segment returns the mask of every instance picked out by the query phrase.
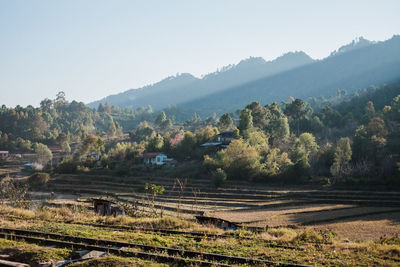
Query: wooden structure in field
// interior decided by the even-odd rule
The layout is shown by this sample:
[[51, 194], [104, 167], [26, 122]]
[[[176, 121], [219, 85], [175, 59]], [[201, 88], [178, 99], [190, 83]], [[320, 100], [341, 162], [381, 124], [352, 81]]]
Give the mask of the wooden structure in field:
[[117, 215], [125, 216], [125, 211], [116, 203], [108, 199], [96, 198], [92, 198], [95, 213], [99, 214], [101, 216], [119, 216]]
[[238, 224], [219, 218], [204, 216], [199, 216], [196, 216], [197, 221], [202, 224], [209, 225], [213, 225], [219, 228], [226, 230], [236, 230], [240, 227]]

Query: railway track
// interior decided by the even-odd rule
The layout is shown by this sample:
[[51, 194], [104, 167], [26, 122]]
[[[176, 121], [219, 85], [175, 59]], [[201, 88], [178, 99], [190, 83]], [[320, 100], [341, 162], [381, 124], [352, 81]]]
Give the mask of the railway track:
[[[87, 223], [79, 222], [67, 223], [69, 222], [63, 222], [64, 224], [75, 225], [80, 225], [98, 228], [102, 228], [106, 229], [131, 232], [129, 231], [138, 231], [148, 233], [158, 233], [164, 235], [183, 235], [189, 238], [194, 238], [197, 242], [204, 238], [214, 239], [223, 238], [233, 238], [243, 240], [255, 240], [255, 237], [250, 237], [234, 235], [222, 234], [217, 234], [198, 232], [188, 231], [184, 231], [169, 229], [146, 228], [138, 227], [125, 226], [121, 226], [102, 224]], [[299, 247], [278, 244], [274, 241], [263, 240], [268, 247], [272, 247], [285, 249], [300, 250], [304, 250], [303, 248]], [[28, 221], [28, 220], [21, 217], [8, 215], [3, 217], [17, 219]], [[30, 221], [39, 221], [36, 218]], [[45, 221], [44, 219], [40, 221]]]
[[245, 264], [255, 266], [308, 266], [306, 265], [299, 265], [291, 263], [287, 263], [258, 259], [217, 254], [186, 250], [175, 248], [147, 245], [117, 241], [81, 237], [51, 233], [9, 228], [0, 228], [0, 237], [16, 240], [23, 240], [44, 245], [78, 249], [102, 251], [125, 257], [137, 257], [142, 259], [153, 260], [165, 263], [173, 263], [181, 265], [186, 265], [193, 263], [203, 266], [230, 266], [233, 264]]

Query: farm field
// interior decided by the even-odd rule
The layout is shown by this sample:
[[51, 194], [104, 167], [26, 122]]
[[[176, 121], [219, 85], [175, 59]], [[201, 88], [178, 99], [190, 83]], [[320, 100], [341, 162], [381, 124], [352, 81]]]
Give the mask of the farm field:
[[[215, 264], [268, 266], [280, 263], [307, 265], [376, 265], [397, 266], [400, 261], [399, 235], [400, 231], [400, 197], [398, 192], [363, 191], [300, 187], [287, 188], [269, 187], [258, 184], [234, 183], [216, 189], [209, 180], [177, 180], [172, 178], [152, 176], [122, 177], [81, 173], [54, 175], [44, 187], [35, 187], [29, 191], [31, 202], [30, 210], [17, 209], [0, 205], [0, 236], [0, 252], [12, 251], [10, 261], [44, 264], [37, 255], [50, 262], [59, 264], [77, 258], [76, 252], [95, 248], [106, 253], [103, 257], [77, 262], [69, 266], [130, 266], [163, 266], [172, 262], [179, 265], [211, 265]], [[110, 198], [118, 202], [135, 204], [139, 217], [101, 217], [93, 213], [91, 198]], [[213, 224], [202, 225], [195, 220], [196, 215], [203, 215], [228, 221], [239, 226], [238, 231], [226, 231]], [[152, 195], [144, 189], [147, 183], [165, 186], [165, 191], [152, 199]], [[26, 258], [17, 247], [29, 248], [31, 257]], [[98, 240], [95, 247], [90, 243], [92, 239]], [[18, 180], [28, 176], [21, 172]], [[155, 214], [151, 217], [142, 215], [149, 212]], [[16, 240], [9, 244], [9, 236]], [[109, 242], [126, 242], [117, 245]], [[219, 255], [217, 259], [208, 252]], [[132, 253], [130, 246], [135, 247]]]
[[[184, 187], [180, 188], [174, 179], [163, 177], [123, 177], [101, 176], [83, 174], [75, 175], [65, 174], [53, 177], [43, 192], [34, 193], [46, 201], [55, 205], [60, 205], [64, 203], [90, 206], [90, 197], [102, 197], [106, 196], [123, 201], [134, 202], [144, 206], [149, 200], [149, 196], [144, 189], [146, 182], [165, 186], [165, 192], [154, 199], [154, 207], [165, 214], [192, 219], [197, 215], [201, 214], [223, 219], [245, 227], [260, 230], [267, 228], [289, 227], [295, 229], [330, 229], [338, 233], [340, 237], [359, 241], [376, 240], [385, 235], [395, 235], [400, 233], [400, 192], [387, 192], [315, 189], [316, 188], [276, 188], [239, 183], [216, 189], [206, 180], [187, 180]], [[51, 191], [55, 193], [55, 199], [45, 200]]]

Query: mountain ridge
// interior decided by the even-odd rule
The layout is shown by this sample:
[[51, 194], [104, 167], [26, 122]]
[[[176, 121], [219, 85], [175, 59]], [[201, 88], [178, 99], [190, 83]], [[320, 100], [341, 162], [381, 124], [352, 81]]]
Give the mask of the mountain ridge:
[[337, 89], [355, 90], [372, 84], [379, 85], [400, 77], [400, 48], [400, 36], [395, 35], [389, 40], [378, 42], [370, 41], [360, 37], [334, 51], [326, 58], [319, 60], [315, 60], [302, 51], [289, 52], [271, 61], [267, 61], [260, 57], [252, 57], [242, 60], [236, 64], [223, 67], [221, 69], [198, 78], [188, 73], [168, 77], [157, 83], [137, 89], [133, 89], [87, 104], [95, 109], [99, 103], [107, 103], [124, 107], [135, 107], [150, 105], [156, 110], [161, 110], [171, 105], [175, 105], [192, 112], [196, 112], [204, 116], [210, 115], [205, 110], [215, 109], [219, 115], [223, 112], [231, 112], [236, 108], [241, 108], [246, 102], [257, 101], [264, 103], [283, 100], [290, 96], [300, 97], [321, 96], [329, 96], [336, 93]]
[[[95, 108], [101, 103], [107, 103], [111, 105], [117, 105], [121, 107], [133, 106], [136, 107], [150, 105], [156, 109], [161, 109], [166, 107], [171, 104], [180, 104], [192, 99], [189, 98], [200, 97], [234, 86], [258, 79], [262, 77], [268, 76], [300, 66], [314, 62], [314, 60], [305, 53], [300, 51], [286, 53], [271, 61], [266, 61], [260, 57], [251, 57], [240, 61], [238, 64], [226, 66], [215, 72], [204, 75], [202, 78], [198, 78], [188, 73], [184, 73], [174, 76], [170, 76], [156, 83], [135, 89], [130, 89], [121, 93], [108, 96], [100, 100], [89, 103], [88, 106]], [[167, 92], [174, 95], [174, 99], [164, 95], [164, 99], [160, 102], [153, 98], [158, 94]], [[183, 99], [176, 99], [177, 94], [182, 98]], [[138, 104], [138, 100], [142, 100], [142, 103]], [[198, 82], [196, 85], [191, 84]]]

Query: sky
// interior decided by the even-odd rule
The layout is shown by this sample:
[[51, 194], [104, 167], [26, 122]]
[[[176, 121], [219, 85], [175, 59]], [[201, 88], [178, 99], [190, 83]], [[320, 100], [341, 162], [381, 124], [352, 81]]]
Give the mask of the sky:
[[262, 0], [145, 0], [141, 1], [129, 0], [35, 0], [0, 0], [0, 105], [14, 106], [39, 105], [40, 101], [46, 98], [54, 99], [58, 91], [64, 91], [68, 100], [74, 100], [86, 103], [114, 94], [160, 81], [164, 78], [179, 73], [190, 73], [198, 77], [251, 56], [258, 56], [271, 60], [290, 51], [303, 51], [317, 60], [326, 57], [334, 50], [360, 36], [370, 40], [380, 41], [389, 39], [395, 34], [400, 34], [400, 0], [324, 0], [278, 0], [274, 1]]

